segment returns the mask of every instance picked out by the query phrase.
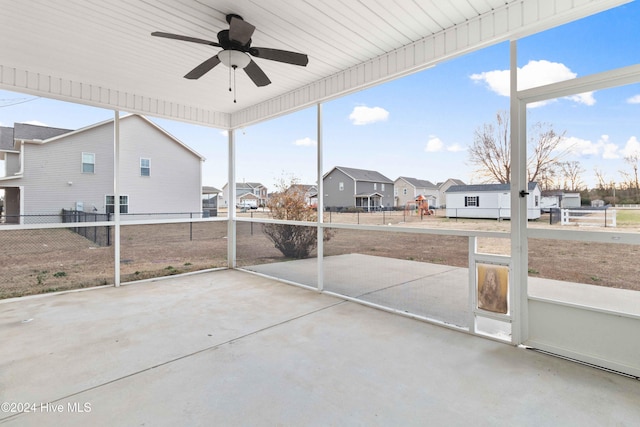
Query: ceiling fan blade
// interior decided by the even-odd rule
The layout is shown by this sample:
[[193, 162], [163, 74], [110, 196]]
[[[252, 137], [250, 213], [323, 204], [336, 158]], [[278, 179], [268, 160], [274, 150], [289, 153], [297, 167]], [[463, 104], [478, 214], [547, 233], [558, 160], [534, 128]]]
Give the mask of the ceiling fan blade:
[[241, 19], [234, 17], [232, 17], [230, 21], [229, 36], [230, 39], [239, 43], [243, 46], [247, 44], [250, 40], [253, 33], [256, 27], [249, 23]]
[[221, 47], [219, 43], [207, 40], [186, 36], [169, 33], [161, 32], [156, 31], [151, 33], [152, 36], [167, 38], [172, 39], [185, 41], [197, 43], [214, 46]]
[[201, 77], [216, 66], [221, 62], [217, 54], [202, 63], [189, 72], [184, 77], [188, 79], [197, 79]]
[[276, 61], [295, 65], [306, 66], [308, 63], [308, 55], [295, 52], [259, 47], [252, 47], [249, 51], [250, 54], [256, 57]]
[[258, 66], [252, 59], [244, 69], [245, 72], [258, 87], [265, 86], [271, 83], [270, 79], [267, 76], [259, 66]]

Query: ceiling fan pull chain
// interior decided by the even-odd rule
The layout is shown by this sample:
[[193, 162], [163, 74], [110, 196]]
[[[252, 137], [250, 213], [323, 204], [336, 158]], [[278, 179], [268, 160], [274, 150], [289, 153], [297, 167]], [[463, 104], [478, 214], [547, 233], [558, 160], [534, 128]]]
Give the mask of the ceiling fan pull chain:
[[237, 92], [236, 87], [236, 74], [237, 66], [234, 65], [233, 68], [233, 87], [234, 101], [232, 102], [236, 103], [236, 96]]
[[233, 67], [229, 67], [229, 91], [232, 92], [231, 82], [232, 78], [232, 72], [231, 68]]

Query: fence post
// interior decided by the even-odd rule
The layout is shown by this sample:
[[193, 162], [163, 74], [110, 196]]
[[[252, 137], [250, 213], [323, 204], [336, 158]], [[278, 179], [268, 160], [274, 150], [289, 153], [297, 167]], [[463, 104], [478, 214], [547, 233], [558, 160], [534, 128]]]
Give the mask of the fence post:
[[[106, 226], [107, 238], [107, 246], [111, 246], [111, 242], [110, 235], [111, 228], [110, 226]], [[108, 221], [112, 220], [110, 218], [111, 214], [109, 213], [106, 214], [107, 218], [107, 222]]]
[[606, 229], [607, 225], [607, 209], [605, 209], [604, 212], [604, 226]]
[[383, 212], [383, 218], [382, 225], [385, 225], [386, 221], [385, 223], [385, 212], [383, 209], [382, 214]]
[[[192, 241], [192, 224], [194, 223], [190, 222], [189, 224], [190, 232], [190, 241]], [[190, 215], [190, 219], [194, 218], [193, 217], [193, 213], [191, 211]]]

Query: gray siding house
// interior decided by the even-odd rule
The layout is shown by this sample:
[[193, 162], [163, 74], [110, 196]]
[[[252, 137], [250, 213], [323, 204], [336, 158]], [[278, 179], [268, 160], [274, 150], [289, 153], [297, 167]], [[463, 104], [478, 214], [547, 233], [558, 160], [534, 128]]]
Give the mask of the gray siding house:
[[446, 207], [446, 193], [449, 188], [456, 185], [466, 185], [461, 179], [450, 178], [445, 181], [437, 183], [438, 191], [438, 199], [439, 203], [435, 207], [441, 208]]
[[[0, 154], [5, 161], [5, 171], [0, 177], [0, 189], [5, 190], [6, 222], [29, 222], [27, 215], [52, 215], [47, 221], [58, 222], [55, 217], [64, 209], [98, 213], [113, 213], [115, 209], [113, 186], [114, 162], [113, 119], [77, 130], [61, 129], [16, 123], [14, 127], [1, 129], [3, 143]], [[139, 115], [130, 115], [120, 118], [120, 213], [145, 214], [201, 212], [201, 166], [204, 158], [146, 118]], [[10, 148], [7, 143], [9, 137], [13, 141]]]
[[[258, 182], [243, 182], [241, 183], [236, 183], [236, 199], [234, 205], [237, 207], [252, 207], [256, 208], [262, 206], [266, 206], [268, 195], [267, 187]], [[230, 207], [228, 182], [223, 187], [222, 191], [223, 197], [223, 203], [225, 207]]]
[[366, 211], [381, 209], [391, 209], [394, 205], [394, 185], [393, 181], [376, 171], [351, 168], [336, 166], [323, 176], [324, 194], [324, 204], [326, 209], [337, 210], [348, 208], [361, 208]]
[[440, 205], [438, 187], [430, 181], [407, 177], [398, 177], [394, 183], [395, 206], [398, 207], [404, 208], [408, 202], [415, 201], [418, 196], [422, 195], [429, 202], [429, 206], [433, 206], [436, 207]]

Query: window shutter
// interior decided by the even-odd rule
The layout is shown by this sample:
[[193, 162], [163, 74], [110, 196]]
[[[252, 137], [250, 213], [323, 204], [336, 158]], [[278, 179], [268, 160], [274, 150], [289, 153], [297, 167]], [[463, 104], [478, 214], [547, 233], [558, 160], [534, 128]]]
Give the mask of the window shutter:
[[468, 196], [465, 196], [465, 204], [464, 204], [466, 208], [468, 205]]
[[479, 207], [479, 196], [476, 196], [476, 207]]

